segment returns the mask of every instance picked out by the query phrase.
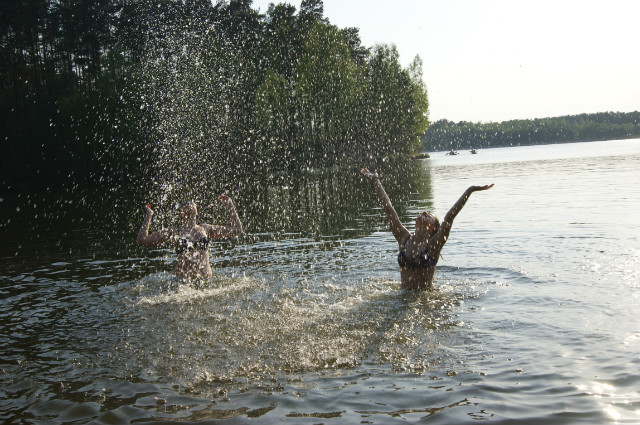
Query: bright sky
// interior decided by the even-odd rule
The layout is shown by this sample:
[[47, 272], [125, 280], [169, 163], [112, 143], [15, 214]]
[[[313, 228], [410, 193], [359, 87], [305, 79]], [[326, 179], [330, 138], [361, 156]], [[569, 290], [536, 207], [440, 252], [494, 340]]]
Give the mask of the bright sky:
[[[424, 79], [428, 89], [431, 121], [444, 118], [454, 121], [495, 122], [513, 119], [527, 119], [610, 111], [628, 112], [640, 110], [640, 0], [393, 0], [324, 0], [324, 16], [337, 27], [359, 27], [363, 45], [370, 47], [378, 43], [396, 44], [402, 65], [407, 66], [417, 54], [423, 59]], [[269, 3], [290, 3], [299, 10], [300, 0], [283, 1], [253, 0], [253, 7], [265, 14]]]

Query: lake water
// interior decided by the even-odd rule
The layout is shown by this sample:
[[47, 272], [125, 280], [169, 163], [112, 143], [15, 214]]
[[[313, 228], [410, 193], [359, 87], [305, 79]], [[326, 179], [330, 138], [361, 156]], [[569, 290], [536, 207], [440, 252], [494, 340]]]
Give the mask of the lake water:
[[[79, 191], [32, 193], [7, 188], [0, 199], [0, 295], [0, 419], [7, 423], [85, 423], [120, 424], [168, 421], [241, 424], [336, 424], [477, 423], [640, 423], [640, 140], [614, 141], [480, 150], [477, 155], [432, 153], [431, 158], [402, 165], [377, 164], [391, 199], [408, 228], [424, 208], [442, 217], [469, 185], [495, 183], [493, 190], [475, 193], [456, 219], [431, 292], [413, 293], [400, 290], [395, 244], [370, 183], [359, 179], [357, 166], [268, 176], [243, 183], [234, 195], [247, 232], [236, 241], [220, 242], [211, 248], [215, 279], [198, 287], [175, 283], [170, 273], [175, 257], [169, 246], [148, 250], [133, 243], [143, 215], [141, 205], [149, 199], [157, 209], [154, 225], [175, 220], [173, 202], [155, 193], [153, 200], [119, 190], [88, 194]], [[228, 222], [213, 192], [198, 199], [202, 222]]]

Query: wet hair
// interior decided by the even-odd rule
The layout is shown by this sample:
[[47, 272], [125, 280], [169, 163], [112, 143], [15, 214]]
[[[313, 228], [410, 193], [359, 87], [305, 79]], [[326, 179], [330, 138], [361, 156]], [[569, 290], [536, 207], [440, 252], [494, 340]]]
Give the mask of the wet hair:
[[431, 215], [434, 219], [434, 223], [435, 229], [430, 235], [429, 233], [429, 238], [431, 237], [439, 230], [440, 226], [440, 221], [438, 217], [432, 214]]
[[440, 226], [440, 222], [439, 218], [435, 215], [427, 211], [425, 211], [419, 215], [426, 214], [433, 218], [434, 222], [435, 230], [431, 232], [428, 236], [428, 238], [430, 238], [439, 230]]
[[[185, 202], [184, 202], [179, 206], [177, 211], [180, 216], [184, 215], [187, 216], [197, 216], [197, 209], [196, 205], [194, 201], [187, 201]], [[185, 209], [185, 207], [189, 206], [191, 205], [194, 207]]]

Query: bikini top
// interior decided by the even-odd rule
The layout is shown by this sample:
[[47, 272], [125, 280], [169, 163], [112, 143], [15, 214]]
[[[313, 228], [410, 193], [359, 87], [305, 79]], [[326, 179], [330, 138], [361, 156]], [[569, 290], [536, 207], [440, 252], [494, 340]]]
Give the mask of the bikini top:
[[210, 241], [207, 237], [204, 237], [198, 241], [194, 241], [188, 238], [179, 238], [176, 245], [175, 250], [177, 254], [180, 254], [188, 251], [199, 250], [204, 250], [208, 249]]
[[407, 258], [406, 253], [406, 248], [404, 248], [399, 252], [398, 257], [398, 263], [401, 268], [420, 269], [426, 269], [436, 265], [437, 260], [428, 254], [428, 244], [424, 250], [414, 257], [410, 259]]

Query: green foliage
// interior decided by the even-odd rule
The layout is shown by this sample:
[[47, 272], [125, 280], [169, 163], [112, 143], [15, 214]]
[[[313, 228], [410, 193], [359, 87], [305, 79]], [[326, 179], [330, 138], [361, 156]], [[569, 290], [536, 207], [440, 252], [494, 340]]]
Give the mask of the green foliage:
[[2, 2], [0, 9], [0, 52], [5, 59], [0, 64], [0, 153], [3, 183], [30, 180], [35, 182], [81, 184], [94, 181], [109, 184], [161, 173], [176, 177], [198, 171], [224, 179], [226, 170], [251, 169], [255, 167], [282, 168], [328, 165], [343, 159], [411, 153], [419, 148], [416, 142], [427, 126], [428, 101], [418, 58], [407, 70], [401, 68], [394, 46], [376, 46], [373, 50], [362, 46], [357, 28], [341, 29], [327, 22], [322, 0], [304, 0], [299, 11], [287, 3], [271, 5], [264, 16], [251, 7], [252, 0], [211, 1], [207, 0], [100, 0], [80, 2], [45, 0], [30, 0], [18, 2]]
[[258, 140], [257, 155], [264, 162], [264, 166], [270, 168], [277, 168], [276, 164], [291, 164], [294, 160], [293, 155], [300, 154], [296, 150], [294, 134], [295, 130], [293, 121], [294, 117], [294, 109], [292, 88], [288, 80], [283, 76], [277, 74], [273, 71], [268, 71], [262, 83], [257, 92], [257, 124], [259, 136]]
[[424, 150], [431, 151], [513, 146], [616, 139], [621, 139], [640, 136], [640, 112], [629, 113], [611, 112], [529, 120], [515, 120], [498, 123], [478, 123], [462, 122], [456, 123], [446, 120], [439, 120], [432, 124], [422, 138], [424, 145]]
[[298, 135], [302, 143], [312, 148], [315, 158], [334, 157], [340, 153], [350, 126], [349, 113], [352, 107], [355, 87], [355, 67], [341, 33], [335, 28], [317, 21], [307, 34], [303, 54], [297, 66], [297, 82], [295, 92], [300, 119]]
[[413, 119], [413, 130], [414, 134], [424, 134], [429, 125], [428, 114], [428, 107], [429, 105], [426, 86], [423, 79], [422, 68], [422, 60], [418, 55], [410, 65], [408, 70], [412, 85], [413, 103], [414, 103], [413, 107], [409, 112]]
[[364, 88], [361, 95], [359, 108], [360, 118], [360, 131], [371, 150], [387, 155], [394, 154], [409, 154], [417, 151], [420, 147], [417, 131], [427, 125], [426, 119], [428, 106], [426, 90], [423, 83], [415, 81], [408, 70], [403, 70], [399, 63], [396, 46], [376, 45], [370, 56], [363, 76]]

